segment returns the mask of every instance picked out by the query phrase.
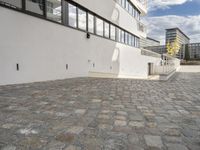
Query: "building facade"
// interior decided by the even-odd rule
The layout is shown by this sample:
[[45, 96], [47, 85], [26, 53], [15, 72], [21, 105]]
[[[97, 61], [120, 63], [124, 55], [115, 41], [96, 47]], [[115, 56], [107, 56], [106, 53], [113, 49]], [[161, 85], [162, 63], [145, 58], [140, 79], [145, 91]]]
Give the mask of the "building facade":
[[169, 28], [171, 29], [166, 29], [166, 46], [167, 44], [167, 43], [171, 43], [175, 41], [176, 39], [177, 41], [181, 46], [182, 44], [182, 46], [178, 54], [177, 53], [177, 58], [182, 59], [184, 59], [185, 55], [185, 44], [189, 44], [190, 43], [190, 39], [183, 31], [178, 28]]
[[16, 1], [10, 0], [0, 0], [0, 16], [1, 22], [0, 35], [0, 67], [1, 71], [0, 76], [0, 85], [22, 83], [80, 77], [96, 76], [115, 77], [129, 77], [148, 78], [148, 63], [156, 63], [161, 61], [156, 57], [150, 57], [142, 55], [139, 46], [139, 39], [146, 36], [145, 30], [140, 30], [139, 25], [141, 26], [140, 17], [146, 15], [147, 11], [145, 0], [73, 0], [20, 0]]
[[189, 53], [190, 55], [190, 59], [195, 60], [200, 60], [200, 43], [192, 43], [188, 44]]
[[149, 37], [143, 38], [144, 37], [140, 38], [140, 47], [142, 48], [154, 46], [159, 46], [160, 44], [160, 42], [152, 38]]

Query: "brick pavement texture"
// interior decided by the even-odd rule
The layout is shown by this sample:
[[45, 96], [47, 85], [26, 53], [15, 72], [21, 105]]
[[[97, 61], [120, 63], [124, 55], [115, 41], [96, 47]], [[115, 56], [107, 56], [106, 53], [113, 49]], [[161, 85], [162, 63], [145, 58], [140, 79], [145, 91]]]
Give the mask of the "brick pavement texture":
[[29, 84], [2, 86], [0, 88], [0, 149], [3, 150], [200, 150], [200, 73], [196, 72], [178, 72], [175, 77], [166, 82], [156, 81], [124, 79], [109, 79], [87, 78], [80, 78], [63, 80]]

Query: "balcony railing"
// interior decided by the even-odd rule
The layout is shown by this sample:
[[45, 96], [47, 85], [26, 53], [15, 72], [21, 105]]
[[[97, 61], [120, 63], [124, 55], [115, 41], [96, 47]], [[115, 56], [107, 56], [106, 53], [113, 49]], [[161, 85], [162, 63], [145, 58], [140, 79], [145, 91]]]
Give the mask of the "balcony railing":
[[146, 33], [146, 27], [143, 23], [139, 22], [137, 23], [138, 31], [140, 31], [141, 32]]

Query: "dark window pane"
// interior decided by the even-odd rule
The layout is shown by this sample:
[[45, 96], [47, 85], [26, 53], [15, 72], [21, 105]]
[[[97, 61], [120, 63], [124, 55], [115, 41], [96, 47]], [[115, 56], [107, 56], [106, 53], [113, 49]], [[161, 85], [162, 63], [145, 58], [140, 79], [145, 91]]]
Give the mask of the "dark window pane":
[[43, 4], [43, 0], [26, 0], [26, 10], [32, 12], [42, 15], [43, 15], [44, 5]]
[[77, 26], [77, 10], [76, 6], [72, 5], [73, 4], [68, 4], [68, 22], [69, 26], [76, 28]]
[[97, 17], [96, 18], [96, 34], [102, 36], [103, 36], [103, 20]]
[[104, 36], [108, 38], [109, 38], [109, 23], [105, 22], [104, 23]]
[[78, 9], [78, 28], [86, 31], [86, 12], [84, 10]]
[[88, 13], [88, 32], [93, 33], [94, 33], [94, 16]]
[[111, 30], [110, 28], [111, 34], [111, 39], [114, 40], [116, 39], [116, 30], [115, 26], [112, 25], [110, 26]]
[[61, 1], [59, 0], [47, 0], [46, 3], [47, 7], [46, 5], [47, 9], [47, 18], [54, 21], [59, 22], [61, 22], [61, 11], [62, 13], [61, 9], [62, 9], [61, 5]]
[[2, 3], [9, 6], [13, 7], [22, 8], [22, 0], [0, 0], [0, 3]]

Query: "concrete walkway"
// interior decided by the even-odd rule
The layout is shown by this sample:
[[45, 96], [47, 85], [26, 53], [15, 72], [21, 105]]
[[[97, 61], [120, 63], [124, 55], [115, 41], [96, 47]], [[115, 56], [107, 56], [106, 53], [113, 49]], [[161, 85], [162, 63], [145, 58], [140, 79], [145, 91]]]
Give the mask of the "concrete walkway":
[[200, 71], [193, 72], [194, 67], [183, 67], [173, 78], [166, 82], [156, 81], [125, 79], [108, 79], [86, 78], [80, 78], [41, 83], [7, 86], [0, 87], [0, 149], [3, 150], [160, 150], [200, 150]]

